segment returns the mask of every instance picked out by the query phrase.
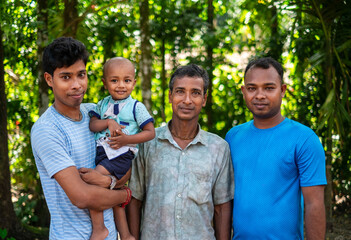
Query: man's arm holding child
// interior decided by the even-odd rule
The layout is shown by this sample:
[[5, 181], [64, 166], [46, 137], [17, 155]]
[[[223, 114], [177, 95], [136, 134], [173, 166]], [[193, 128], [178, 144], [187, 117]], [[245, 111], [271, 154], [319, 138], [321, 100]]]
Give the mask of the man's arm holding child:
[[54, 177], [63, 189], [70, 200], [77, 207], [82, 209], [87, 208], [97, 210], [104, 210], [115, 206], [125, 202], [127, 198], [127, 192], [124, 190], [116, 190], [112, 191], [98, 186], [92, 185], [86, 183], [82, 180], [78, 171], [75, 166], [71, 166], [64, 169], [56, 173]]
[[[94, 169], [90, 168], [85, 168], [83, 167], [78, 170], [80, 174], [80, 177], [87, 183], [91, 184], [105, 188], [109, 188], [109, 187], [111, 183], [111, 179], [108, 175], [104, 175]], [[131, 173], [131, 169], [129, 169], [125, 175], [120, 179], [118, 179], [114, 188], [114, 189], [118, 189], [124, 186], [126, 182], [130, 179]]]

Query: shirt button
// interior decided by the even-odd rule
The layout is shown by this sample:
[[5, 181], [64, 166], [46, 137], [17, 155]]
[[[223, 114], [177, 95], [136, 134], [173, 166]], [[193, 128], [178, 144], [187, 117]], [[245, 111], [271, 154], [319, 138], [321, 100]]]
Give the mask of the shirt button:
[[185, 155], [184, 151], [183, 153], [182, 151], [182, 155]]
[[181, 198], [182, 195], [180, 193], [176, 196], [180, 198]]
[[181, 219], [180, 215], [177, 215], [176, 217], [179, 221]]

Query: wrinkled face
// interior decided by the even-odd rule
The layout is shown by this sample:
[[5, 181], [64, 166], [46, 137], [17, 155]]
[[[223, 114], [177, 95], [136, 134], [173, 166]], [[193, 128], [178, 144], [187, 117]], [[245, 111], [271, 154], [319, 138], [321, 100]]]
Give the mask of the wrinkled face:
[[135, 78], [135, 74], [134, 67], [131, 63], [127, 62], [117, 63], [112, 61], [108, 66], [105, 71], [105, 77], [103, 80], [104, 85], [114, 100], [121, 100], [129, 97], [134, 88], [136, 82]]
[[82, 60], [79, 60], [72, 65], [68, 67], [56, 68], [53, 74], [53, 76], [48, 73], [44, 73], [44, 77], [47, 83], [52, 89], [54, 94], [55, 100], [55, 106], [63, 108], [75, 108], [79, 107], [83, 99], [85, 93], [87, 89], [87, 82], [88, 82], [86, 70], [86, 66]]
[[245, 77], [245, 85], [241, 87], [242, 92], [247, 106], [253, 114], [254, 118], [259, 119], [268, 119], [273, 117], [277, 115], [277, 114], [281, 114], [280, 109], [281, 103], [285, 93], [286, 85], [281, 83], [280, 77], [278, 73], [273, 66], [266, 69], [255, 67], [248, 70]]
[[197, 120], [202, 108], [206, 105], [207, 94], [204, 94], [204, 80], [200, 77], [190, 77], [187, 76], [176, 79], [175, 80], [172, 92], [169, 92], [169, 101], [172, 105], [173, 115], [173, 119], [177, 118], [180, 120], [191, 120], [195, 119]]

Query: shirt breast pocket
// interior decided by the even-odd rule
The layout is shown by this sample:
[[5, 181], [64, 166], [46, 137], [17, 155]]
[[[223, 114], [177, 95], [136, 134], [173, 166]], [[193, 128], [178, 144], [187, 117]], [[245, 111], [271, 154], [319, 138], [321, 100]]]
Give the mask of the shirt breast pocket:
[[209, 202], [212, 195], [212, 185], [211, 180], [210, 171], [206, 171], [206, 167], [202, 169], [192, 169], [188, 174], [188, 197], [196, 203], [200, 205]]

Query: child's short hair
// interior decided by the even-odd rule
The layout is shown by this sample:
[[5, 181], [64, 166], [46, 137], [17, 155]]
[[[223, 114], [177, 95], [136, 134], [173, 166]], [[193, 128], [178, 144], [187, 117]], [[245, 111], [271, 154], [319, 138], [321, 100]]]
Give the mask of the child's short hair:
[[44, 72], [48, 72], [52, 76], [56, 68], [68, 67], [72, 65], [79, 60], [82, 60], [86, 65], [89, 55], [84, 44], [81, 42], [71, 37], [61, 37], [56, 39], [45, 48], [43, 55], [43, 68]]

